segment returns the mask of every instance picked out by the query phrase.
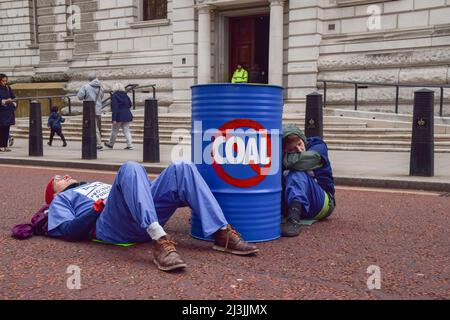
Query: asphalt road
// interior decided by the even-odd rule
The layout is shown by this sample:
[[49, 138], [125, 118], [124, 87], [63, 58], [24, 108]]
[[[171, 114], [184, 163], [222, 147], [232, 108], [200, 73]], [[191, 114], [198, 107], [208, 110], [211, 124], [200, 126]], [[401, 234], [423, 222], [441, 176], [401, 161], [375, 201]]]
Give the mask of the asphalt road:
[[[189, 235], [189, 209], [179, 209], [165, 229], [178, 241], [178, 250], [189, 266], [184, 272], [170, 274], [159, 271], [153, 264], [150, 244], [141, 244], [126, 248], [88, 242], [72, 243], [36, 236], [28, 240], [19, 241], [9, 237], [12, 225], [28, 222], [32, 214], [43, 202], [44, 187], [52, 175], [68, 172], [80, 180], [113, 182], [114, 172], [103, 172], [10, 166], [0, 166], [0, 202], [1, 206], [0, 233], [0, 299], [305, 299], [450, 299], [450, 197], [434, 193], [342, 188], [337, 188], [337, 208], [329, 219], [304, 228], [300, 236], [258, 244], [261, 251], [256, 257], [240, 257], [213, 251], [210, 243], [193, 239]], [[66, 280], [74, 274], [66, 272], [71, 264], [80, 267], [81, 289], [68, 289]], [[377, 275], [366, 273], [369, 265], [380, 271], [380, 289], [368, 289], [368, 283], [377, 284], [372, 278]]]

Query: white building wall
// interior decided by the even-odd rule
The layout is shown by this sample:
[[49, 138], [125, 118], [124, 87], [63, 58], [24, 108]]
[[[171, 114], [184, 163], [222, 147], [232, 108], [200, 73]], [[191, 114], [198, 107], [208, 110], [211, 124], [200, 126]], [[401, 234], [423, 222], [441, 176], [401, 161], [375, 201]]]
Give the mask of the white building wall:
[[[450, 82], [450, 1], [446, 0], [400, 0], [343, 7], [336, 7], [335, 1], [322, 1], [323, 13], [323, 32], [318, 63], [319, 73], [317, 77], [327, 79], [366, 81], [372, 82], [445, 84]], [[359, 99], [361, 103], [360, 109], [393, 111], [395, 96], [395, 88], [380, 88], [359, 89]], [[352, 107], [355, 91], [351, 88], [336, 88], [329, 90], [327, 98], [330, 103], [342, 107]], [[405, 88], [400, 90], [401, 112], [411, 112], [413, 93], [414, 89]], [[375, 10], [380, 12], [379, 26], [370, 30], [367, 24]], [[329, 24], [335, 24], [335, 30], [329, 30]], [[438, 101], [440, 92], [436, 90], [435, 100]], [[447, 89], [445, 96], [448, 102], [450, 94]]]
[[30, 1], [0, 0], [0, 69], [2, 73], [6, 73], [12, 77], [28, 77], [34, 74], [34, 66], [39, 63], [39, 54], [34, 44], [34, 31], [32, 28], [33, 17], [32, 8]]
[[[0, 0], [0, 70], [15, 78], [34, 76], [37, 80], [68, 79], [67, 89], [72, 92], [85, 82], [88, 72], [95, 69], [107, 88], [117, 81], [125, 83], [156, 84], [160, 110], [176, 112], [189, 110], [191, 92], [190, 87], [197, 82], [197, 37], [198, 27], [196, 3], [210, 3], [214, 5], [211, 17], [211, 79], [221, 81], [218, 62], [223, 55], [223, 45], [217, 42], [218, 22], [220, 13], [241, 4], [244, 10], [264, 7], [269, 8], [269, 2], [264, 0], [235, 1], [231, 0], [168, 0], [168, 20], [149, 22], [139, 22], [140, 0], [72, 0], [81, 10], [81, 29], [75, 30], [73, 36], [67, 34], [65, 9], [70, 0], [36, 0], [39, 43], [34, 43], [34, 20], [31, 0], [27, 1]], [[399, 0], [387, 1], [355, 0], [286, 0], [284, 6], [284, 62], [285, 112], [303, 112], [305, 95], [317, 90], [317, 78], [345, 80], [400, 82], [450, 83], [450, 0]], [[395, 90], [383, 88], [360, 89], [361, 108], [376, 110], [392, 109]], [[331, 86], [327, 99], [330, 105], [348, 107], [353, 105], [353, 88]], [[413, 89], [402, 89], [400, 93], [404, 111], [409, 111]], [[374, 28], [367, 21], [373, 21], [374, 9], [380, 13], [379, 26]], [[137, 95], [137, 102], [142, 103], [148, 94]], [[450, 90], [446, 90], [446, 99], [450, 101]]]
[[196, 11], [194, 7], [194, 0], [175, 0], [174, 2], [172, 19], [173, 35], [172, 68], [172, 77], [173, 101], [169, 111], [174, 112], [187, 112], [190, 106], [191, 94], [190, 87], [196, 83], [197, 73], [197, 18]]
[[[114, 82], [120, 81], [126, 85], [134, 83], [142, 85], [156, 84], [157, 90], [160, 112], [167, 112], [169, 107], [172, 103], [173, 97], [172, 93], [173, 27], [171, 22], [173, 18], [173, 1], [168, 1], [168, 10], [167, 19], [154, 21], [140, 21], [140, 0], [100, 0], [96, 2], [97, 6], [94, 17], [96, 28], [93, 32], [93, 42], [86, 42], [85, 46], [80, 50], [75, 49], [69, 72], [70, 80], [67, 90], [72, 91], [80, 87], [86, 80], [87, 75], [94, 67], [97, 72], [98, 77], [107, 88], [112, 88]], [[136, 93], [136, 100], [138, 104], [143, 104], [145, 99], [149, 97], [149, 93]], [[86, 34], [81, 32], [77, 35], [76, 44], [81, 43]]]
[[318, 64], [320, 45], [322, 38], [323, 26], [321, 21], [323, 17], [323, 10], [320, 5], [321, 0], [313, 1], [289, 0], [287, 41], [288, 50], [287, 59], [287, 66], [286, 75], [287, 73], [286, 99], [285, 112], [297, 112], [304, 111], [303, 107], [306, 95], [316, 91]]

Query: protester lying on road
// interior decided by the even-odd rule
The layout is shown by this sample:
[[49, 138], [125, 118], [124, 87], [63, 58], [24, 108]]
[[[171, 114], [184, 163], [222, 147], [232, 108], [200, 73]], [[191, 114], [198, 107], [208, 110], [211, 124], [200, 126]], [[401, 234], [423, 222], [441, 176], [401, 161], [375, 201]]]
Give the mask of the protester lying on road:
[[331, 215], [336, 205], [334, 181], [330, 162], [328, 158], [328, 151], [327, 146], [323, 140], [319, 137], [314, 137], [306, 138], [305, 134], [297, 127], [293, 124], [288, 124], [283, 127], [283, 139], [282, 143], [283, 153], [283, 169], [288, 170], [284, 175], [284, 207], [281, 228], [282, 236], [296, 236], [300, 233], [301, 219], [316, 220], [321, 220], [326, 218]]
[[130, 161], [123, 164], [119, 170], [112, 186], [101, 182], [78, 182], [69, 175], [52, 177], [45, 190], [45, 201], [50, 205], [48, 209], [48, 228], [42, 212], [29, 227], [30, 233], [23, 232], [25, 225], [16, 226], [13, 230], [13, 237], [24, 238], [31, 236], [33, 232], [72, 241], [97, 239], [108, 243], [119, 244], [153, 241], [154, 262], [160, 270], [167, 271], [184, 268], [186, 264], [177, 252], [175, 247], [176, 243], [168, 236], [163, 227], [178, 207], [190, 206], [193, 214], [199, 217], [205, 237], [216, 235], [213, 249], [238, 255], [252, 255], [259, 251], [255, 246], [244, 241], [241, 237], [226, 220], [220, 207], [209, 188], [193, 164], [188, 162], [179, 162], [169, 166], [152, 183], [148, 177], [144, 167], [135, 162]]

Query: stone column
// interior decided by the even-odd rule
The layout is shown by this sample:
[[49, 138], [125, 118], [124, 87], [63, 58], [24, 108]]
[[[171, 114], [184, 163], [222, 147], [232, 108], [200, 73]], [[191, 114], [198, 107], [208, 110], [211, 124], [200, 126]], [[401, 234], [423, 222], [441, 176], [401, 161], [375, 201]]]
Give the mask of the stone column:
[[269, 0], [270, 4], [270, 26], [269, 49], [269, 84], [283, 86], [283, 19], [284, 9], [283, 11], [284, 0]]
[[214, 8], [210, 5], [202, 5], [197, 7], [198, 11], [198, 77], [198, 84], [205, 84], [210, 82], [211, 76], [211, 10]]
[[322, 7], [322, 0], [311, 0], [307, 1], [289, 1], [288, 32], [287, 79], [287, 87], [285, 91], [286, 98], [283, 111], [286, 113], [301, 113], [305, 112], [305, 100], [307, 95], [317, 90], [318, 61], [320, 53], [320, 47], [322, 39], [322, 23], [324, 14]]
[[[170, 105], [169, 112], [174, 113], [190, 113], [191, 107], [191, 86], [196, 84], [197, 80], [197, 50], [196, 43], [197, 25], [195, 22], [197, 13], [195, 6], [195, 0], [187, 0], [181, 1], [172, 1], [172, 16], [171, 20], [172, 24], [173, 34], [172, 69], [172, 104]], [[186, 24], [186, 21], [191, 21], [192, 23]]]

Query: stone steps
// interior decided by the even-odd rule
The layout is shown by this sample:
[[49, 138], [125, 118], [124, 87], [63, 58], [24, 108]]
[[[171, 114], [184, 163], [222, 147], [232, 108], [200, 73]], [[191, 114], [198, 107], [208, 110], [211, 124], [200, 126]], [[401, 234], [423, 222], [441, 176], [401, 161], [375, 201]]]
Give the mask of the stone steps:
[[[349, 118], [337, 116], [324, 116], [324, 139], [332, 150], [391, 151], [409, 151], [411, 142], [411, 127], [395, 127], [395, 123], [388, 125], [383, 124], [384, 127], [368, 127], [368, 120]], [[159, 129], [160, 143], [165, 145], [190, 144], [191, 119], [189, 115], [183, 114], [159, 114]], [[68, 141], [81, 141], [82, 125], [82, 116], [67, 117], [62, 130]], [[134, 142], [139, 144], [143, 143], [144, 119], [142, 114], [134, 114], [134, 120], [130, 126]], [[450, 134], [435, 134], [435, 152], [450, 152]], [[29, 123], [27, 118], [17, 119], [17, 124], [11, 128], [15, 137], [27, 139]], [[289, 114], [283, 116], [283, 123], [289, 122], [297, 124], [300, 128], [304, 128], [304, 114]], [[106, 114], [103, 118], [102, 127], [102, 137], [105, 142], [109, 138], [111, 130], [110, 115]], [[45, 127], [47, 119], [42, 118], [44, 139], [48, 139], [49, 129]], [[118, 143], [126, 142], [121, 131], [116, 139]]]
[[[330, 150], [362, 151], [398, 152], [410, 152], [410, 141], [382, 141], [375, 143], [370, 140], [350, 140], [328, 139], [325, 137], [324, 139]], [[190, 141], [189, 137], [184, 137], [184, 139], [180, 141], [171, 141], [169, 137], [161, 137], [159, 142], [163, 145], [190, 145]], [[446, 141], [443, 142], [435, 141], [435, 153], [450, 153], [450, 142]], [[142, 137], [137, 136], [133, 136], [133, 142], [137, 144], [142, 144], [143, 141]], [[67, 137], [67, 141], [81, 141], [81, 137], [77, 136]], [[116, 143], [125, 143], [124, 137], [119, 134], [116, 140]], [[27, 139], [29, 135], [19, 134], [13, 134], [17, 138]], [[107, 141], [110, 136], [103, 135], [102, 137], [103, 141]], [[59, 137], [55, 136], [54, 141], [59, 142]], [[44, 136], [44, 144], [47, 140], [48, 136]]]
[[[360, 131], [367, 129], [364, 124], [345, 123], [324, 123], [324, 130], [328, 130], [328, 128], [332, 128], [333, 130], [338, 129], [343, 132], [348, 129], [360, 129]], [[165, 131], [173, 131], [181, 129], [188, 131], [192, 130], [191, 129], [191, 124], [185, 124], [181, 125], [159, 123], [159, 128], [160, 132]], [[75, 124], [71, 123], [69, 124], [63, 124], [63, 132], [81, 132], [82, 128], [81, 124]], [[137, 123], [133, 122], [130, 126], [130, 129], [134, 132], [139, 132], [144, 130], [144, 123]], [[12, 129], [28, 131], [29, 125], [27, 124], [16, 124]], [[102, 130], [103, 132], [107, 131], [110, 132], [112, 127], [111, 123], [102, 122]], [[50, 131], [46, 126], [43, 126], [43, 131]], [[299, 123], [299, 127], [302, 127]]]

